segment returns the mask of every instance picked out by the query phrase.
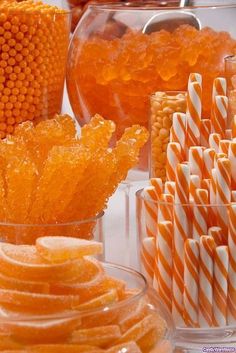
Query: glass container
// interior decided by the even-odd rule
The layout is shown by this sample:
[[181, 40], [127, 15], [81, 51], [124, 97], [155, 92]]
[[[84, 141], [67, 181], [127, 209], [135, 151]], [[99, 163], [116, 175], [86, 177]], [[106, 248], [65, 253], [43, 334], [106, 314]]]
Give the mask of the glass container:
[[12, 223], [0, 222], [0, 241], [5, 242], [9, 242], [15, 244], [35, 244], [36, 238], [44, 236], [66, 236], [87, 239], [94, 239], [104, 243], [103, 230], [103, 217], [104, 213], [102, 212], [93, 218], [82, 220], [64, 223], [46, 224], [16, 224]]
[[[198, 72], [203, 75], [203, 114], [204, 118], [209, 118], [210, 114], [212, 85], [214, 78], [224, 74], [224, 56], [235, 54], [236, 48], [236, 29], [234, 23], [236, 12], [236, 5], [225, 0], [223, 5], [216, 4], [212, 1], [200, 2], [200, 7], [192, 6], [183, 9], [171, 7], [161, 8], [156, 2], [123, 3], [89, 4], [78, 25], [70, 45], [67, 75], [67, 83], [70, 101], [76, 117], [81, 125], [85, 124], [95, 113], [99, 113], [105, 117], [114, 120], [118, 126], [118, 137], [126, 127], [137, 123], [148, 126], [149, 110], [149, 96], [157, 91], [186, 91], [188, 78], [191, 72]], [[176, 19], [182, 11], [194, 15], [198, 22], [199, 30], [189, 24], [180, 25]], [[156, 23], [155, 30], [150, 28], [150, 20]], [[143, 168], [147, 168], [147, 163], [143, 162]]]
[[[146, 196], [142, 188], [136, 194], [136, 214], [139, 263], [141, 271], [153, 286], [163, 302], [171, 313], [176, 326], [175, 346], [178, 353], [221, 352], [233, 352], [236, 346], [236, 320], [235, 311], [236, 275], [234, 266], [235, 260], [235, 243], [236, 225], [234, 212], [236, 208], [236, 203], [223, 205], [218, 204], [214, 205], [191, 201], [188, 205], [165, 201], [162, 196], [157, 202]], [[169, 199], [171, 194], [167, 194]]]
[[151, 177], [160, 177], [164, 182], [166, 178], [166, 157], [167, 145], [170, 140], [170, 132], [172, 124], [172, 117], [174, 112], [186, 113], [186, 96], [185, 92], [173, 92], [157, 92], [151, 96], [151, 100], [150, 125], [150, 138], [151, 136], [150, 147], [151, 150], [150, 155], [150, 173]]
[[225, 59], [225, 74], [227, 81], [227, 95], [229, 100], [228, 121], [228, 128], [231, 128], [232, 119], [236, 113], [236, 56], [234, 55], [230, 55], [232, 56], [227, 56]]
[[[113, 285], [125, 283], [130, 294], [125, 298], [121, 298], [119, 302], [112, 302], [102, 306], [95, 306], [90, 308], [70, 311], [61, 314], [42, 316], [27, 316], [22, 314], [10, 313], [1, 307], [0, 320], [0, 327], [1, 347], [6, 350], [21, 348], [25, 351], [36, 352], [44, 351], [47, 352], [67, 352], [138, 352], [143, 353], [155, 352], [172, 353], [173, 324], [171, 318], [151, 288], [149, 288], [144, 277], [139, 273], [127, 268], [107, 263], [102, 264], [107, 276], [115, 278], [115, 280], [109, 280]], [[58, 286], [55, 282], [49, 285], [52, 297], [57, 298], [53, 294]], [[115, 348], [116, 345], [120, 345], [120, 348]], [[108, 350], [102, 350], [103, 347]], [[94, 283], [94, 290], [96, 290]]]
[[16, 125], [24, 121], [29, 120], [37, 122], [44, 119], [53, 118], [55, 114], [60, 113], [62, 103], [70, 30], [70, 15], [69, 11], [57, 9], [41, 5], [41, 9], [31, 3], [23, 1], [17, 5], [13, 2], [6, 6], [1, 4], [0, 29], [0, 41], [1, 49], [0, 72], [0, 137], [3, 138], [8, 134], [13, 132]]

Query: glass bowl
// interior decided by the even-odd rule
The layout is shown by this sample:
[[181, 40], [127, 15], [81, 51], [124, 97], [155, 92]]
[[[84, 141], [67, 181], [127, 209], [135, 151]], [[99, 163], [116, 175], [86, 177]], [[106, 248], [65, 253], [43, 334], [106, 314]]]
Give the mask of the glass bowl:
[[[210, 113], [212, 82], [215, 77], [224, 75], [224, 57], [236, 53], [236, 29], [234, 23], [236, 12], [236, 4], [226, 1], [221, 5], [214, 6], [214, 1], [202, 2], [200, 7], [192, 6], [182, 9], [175, 7], [162, 8], [155, 2], [140, 2], [131, 3], [121, 3], [89, 4], [80, 21], [74, 34], [70, 45], [67, 72], [67, 85], [71, 104], [75, 115], [82, 126], [96, 113], [115, 121], [118, 127], [117, 136], [120, 136], [126, 127], [138, 123], [148, 127], [149, 107], [149, 96], [157, 91], [186, 91], [188, 78], [191, 72], [197, 72], [203, 75], [203, 114], [204, 118], [208, 118]], [[182, 11], [192, 14], [199, 20], [200, 30], [188, 25], [178, 25], [175, 19]], [[159, 24], [154, 32], [148, 33], [150, 29], [147, 25], [151, 19]], [[162, 31], [162, 25], [166, 27]]]
[[69, 40], [71, 15], [69, 11], [65, 11], [49, 9], [44, 10], [32, 7], [32, 4], [23, 2], [9, 8], [1, 7], [0, 26], [1, 58], [0, 63], [0, 138], [4, 138], [7, 134], [11, 134], [14, 130], [15, 126], [24, 121], [29, 120], [36, 122], [50, 118], [61, 111]]
[[102, 212], [95, 217], [83, 220], [74, 221], [65, 223], [45, 224], [18, 224], [12, 223], [0, 222], [0, 241], [5, 242], [16, 244], [35, 244], [36, 238], [44, 236], [64, 236], [80, 238], [85, 239], [93, 239], [104, 243], [103, 232], [103, 218], [104, 212]]
[[[25, 351], [30, 346], [29, 351], [33, 352], [37, 351], [33, 345], [38, 345], [38, 349], [45, 352], [51, 349], [50, 352], [72, 352], [68, 347], [63, 349], [63, 345], [71, 343], [84, 345], [82, 350], [77, 350], [83, 352], [102, 352], [101, 348], [109, 348], [108, 352], [155, 352], [172, 353], [173, 324], [171, 318], [151, 288], [149, 288], [144, 277], [139, 273], [127, 268], [107, 263], [104, 263], [103, 266], [108, 276], [114, 277], [118, 280], [126, 282], [130, 292], [138, 290], [132, 297], [128, 297], [119, 302], [93, 309], [89, 309], [78, 311], [74, 310], [60, 315], [29, 317], [22, 315], [9, 316], [0, 314], [0, 335], [1, 339], [0, 344], [3, 349], [16, 349], [20, 347]], [[146, 326], [141, 327], [141, 331], [135, 328], [133, 335], [125, 337], [119, 351], [117, 349], [111, 350], [120, 336], [120, 331], [127, 333], [128, 330], [122, 331], [125, 326], [132, 328], [139, 325], [143, 318], [134, 317], [141, 307], [147, 314], [144, 319], [146, 319]], [[161, 325], [165, 324], [161, 334], [158, 340], [154, 334], [159, 332], [160, 328], [147, 319], [148, 315], [159, 318]], [[141, 350], [134, 344], [136, 338]], [[129, 350], [135, 345], [137, 350]], [[126, 341], [133, 341], [133, 343], [128, 345]], [[96, 347], [90, 350], [88, 345]]]
[[[232, 216], [231, 207], [235, 208], [235, 203], [222, 205], [197, 204], [193, 202], [183, 205], [162, 200], [156, 201], [148, 199], [148, 195], [144, 193], [142, 188], [136, 194], [136, 218], [139, 264], [141, 271], [152, 285], [171, 314], [176, 326], [175, 346], [178, 353], [220, 352], [233, 352], [231, 347], [236, 347], [236, 319], [234, 311], [235, 301], [235, 284], [236, 276], [234, 270], [234, 235], [236, 231], [236, 223]], [[213, 346], [220, 350], [211, 350]]]

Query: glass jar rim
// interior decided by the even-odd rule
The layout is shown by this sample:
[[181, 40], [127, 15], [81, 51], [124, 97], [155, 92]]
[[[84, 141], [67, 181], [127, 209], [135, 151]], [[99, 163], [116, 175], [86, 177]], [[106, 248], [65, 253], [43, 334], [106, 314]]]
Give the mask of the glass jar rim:
[[178, 203], [174, 203], [157, 200], [158, 201], [152, 200], [148, 200], [142, 195], [144, 188], [140, 189], [136, 192], [136, 198], [141, 200], [146, 201], [155, 205], [159, 205], [172, 206], [193, 207], [199, 207], [216, 208], [214, 207], [220, 208], [224, 208], [229, 207], [233, 205], [236, 205], [236, 202], [232, 202], [228, 204], [202, 204], [190, 203], [190, 202], [186, 204]]
[[209, 5], [191, 6], [181, 7], [175, 6], [167, 7], [152, 3], [154, 2], [152, 1], [147, 1], [146, 0], [145, 5], [142, 0], [138, 0], [134, 2], [128, 2], [128, 3], [120, 1], [115, 3], [111, 1], [108, 0], [108, 1], [101, 3], [92, 2], [87, 5], [87, 8], [96, 8], [110, 11], [111, 10], [153, 10], [168, 11], [195, 10], [205, 10], [210, 9], [214, 10], [221, 9], [225, 9], [236, 8], [236, 4], [232, 4], [230, 3], [222, 5], [223, 4]]
[[58, 227], [75, 226], [95, 222], [103, 218], [105, 212], [103, 211], [99, 213], [94, 217], [90, 217], [86, 219], [72, 221], [66, 222], [59, 223], [61, 222], [55, 223], [37, 223], [33, 224], [29, 223], [24, 223], [26, 224], [20, 223], [4, 222], [0, 221], [0, 227], [21, 227], [30, 228], [34, 227], [38, 228], [45, 227], [43, 228], [49, 227], [53, 228], [54, 227]]
[[[171, 91], [165, 90], [167, 91], [156, 91], [156, 92], [151, 94], [150, 97], [150, 98], [154, 100], [160, 98], [162, 100], [178, 100], [181, 98], [176, 96], [181, 94], [185, 97], [182, 98], [186, 98], [187, 94], [187, 91], [181, 90], [177, 91], [169, 90]], [[160, 92], [165, 94], [165, 96], [161, 96], [155, 95]]]
[[[139, 272], [133, 269], [120, 265], [108, 262], [101, 262], [105, 269], [117, 269], [125, 273], [128, 273], [134, 277], [135, 277], [142, 281], [142, 287], [139, 292], [131, 297], [125, 299], [121, 301], [91, 309], [75, 310], [68, 311], [64, 313], [57, 314], [39, 315], [30, 315], [24, 316], [24, 314], [16, 317], [15, 316], [9, 317], [6, 316], [0, 317], [0, 321], [5, 322], [17, 322], [22, 321], [24, 322], [39, 321], [71, 319], [79, 317], [89, 316], [101, 312], [110, 312], [111, 310], [115, 310], [121, 308], [130, 304], [142, 298], [146, 293], [148, 288], [148, 284], [146, 278]], [[165, 306], [161, 302], [158, 297], [156, 298], [160, 301], [160, 305]], [[165, 308], [165, 315], [167, 315]]]

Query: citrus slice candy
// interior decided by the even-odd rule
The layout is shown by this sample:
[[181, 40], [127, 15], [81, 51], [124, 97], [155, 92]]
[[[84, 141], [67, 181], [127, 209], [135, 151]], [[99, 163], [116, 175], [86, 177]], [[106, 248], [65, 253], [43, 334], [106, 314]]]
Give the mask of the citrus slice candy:
[[54, 319], [50, 318], [49, 320], [44, 319], [35, 321], [13, 321], [0, 322], [0, 330], [5, 333], [9, 335], [18, 342], [24, 344], [41, 344], [42, 342], [47, 343], [56, 343], [60, 342], [69, 338], [74, 330], [79, 327], [80, 323], [80, 319], [76, 317], [74, 318]]
[[60, 237], [54, 236], [56, 237], [41, 237], [36, 240], [36, 246], [37, 250], [42, 257], [51, 262], [63, 262], [69, 260], [80, 258], [84, 256], [102, 254], [103, 250], [103, 246], [102, 243], [69, 237], [64, 237], [60, 236]]
[[107, 350], [106, 349], [106, 353], [124, 353], [122, 352], [129, 353], [142, 353], [139, 347], [136, 343], [131, 341], [131, 342], [124, 343], [119, 345], [117, 345]]
[[76, 307], [77, 310], [84, 310], [93, 309], [107, 305], [109, 305], [113, 303], [118, 301], [118, 297], [117, 292], [115, 289], [111, 289], [111, 290], [99, 296], [95, 297], [95, 298], [83, 303]]
[[151, 330], [146, 334], [139, 340], [137, 342], [138, 346], [141, 348], [142, 352], [148, 352], [156, 345], [159, 340], [163, 338], [163, 334], [160, 338], [159, 335], [158, 330], [159, 329], [155, 328]]
[[116, 340], [121, 336], [121, 333], [118, 325], [107, 325], [109, 326], [104, 326], [96, 327], [88, 329], [81, 329], [73, 332], [72, 337], [70, 341], [70, 343], [81, 344], [91, 345], [95, 345], [99, 347], [103, 347], [108, 345], [112, 343]]
[[98, 348], [94, 346], [86, 345], [80, 345], [60, 344], [56, 344], [52, 345], [40, 345], [28, 347], [27, 348], [25, 352], [30, 353], [100, 353], [104, 352], [103, 350]]
[[5, 276], [0, 273], [0, 288], [5, 289], [17, 290], [25, 292], [42, 293], [47, 294], [45, 293], [49, 293], [49, 289], [50, 287], [48, 283], [44, 282], [38, 282], [22, 281], [9, 277], [10, 276]]
[[60, 264], [56, 264], [52, 265], [41, 258], [37, 252], [35, 246], [23, 245], [1, 244], [0, 249], [0, 272], [6, 276], [10, 276], [19, 280], [38, 281], [46, 281], [71, 280], [78, 276], [84, 268], [85, 264], [83, 260], [72, 261], [68, 261], [64, 263]]
[[61, 295], [53, 295], [43, 294], [31, 293], [9, 290], [0, 289], [0, 304], [4, 306], [5, 305], [10, 308], [12, 307], [18, 311], [23, 312], [39, 314], [48, 314], [73, 309], [79, 306], [80, 302], [80, 297], [77, 295], [69, 295], [65, 296]]
[[120, 319], [119, 325], [122, 333], [126, 332], [137, 323], [143, 319], [147, 315], [148, 309], [146, 304], [147, 304], [145, 300], [140, 299], [138, 302], [138, 305], [136, 302], [135, 305], [137, 307], [130, 307], [126, 308], [126, 310], [123, 315]]
[[156, 315], [150, 314], [130, 328], [129, 330], [125, 332], [122, 336], [117, 342], [117, 344], [120, 343], [130, 341], [134, 341], [136, 342], [142, 338], [147, 333], [154, 328], [159, 326], [160, 322], [160, 318]]

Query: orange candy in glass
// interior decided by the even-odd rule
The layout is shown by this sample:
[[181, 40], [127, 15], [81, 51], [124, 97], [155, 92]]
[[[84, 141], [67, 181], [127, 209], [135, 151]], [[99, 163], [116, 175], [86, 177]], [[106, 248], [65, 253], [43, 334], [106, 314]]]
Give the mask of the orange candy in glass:
[[35, 2], [28, 0], [21, 2], [14, 0], [0, 1], [0, 44], [1, 48], [0, 61], [0, 138], [4, 138], [7, 134], [12, 133], [17, 125], [23, 121], [30, 120], [37, 122], [41, 120], [51, 118], [61, 110], [67, 55], [69, 41], [70, 23], [70, 14], [54, 6], [50, 6], [39, 1]]
[[[71, 238], [55, 237], [53, 243], [51, 236], [37, 239], [35, 246], [26, 246], [6, 244], [0, 244], [0, 277], [7, 276], [13, 287], [11, 288], [0, 281], [0, 350], [6, 352], [13, 350], [17, 352], [34, 353], [67, 352], [119, 353], [124, 351], [132, 353], [151, 353], [154, 348], [161, 347], [171, 330], [171, 322], [168, 317], [163, 318], [164, 312], [160, 314], [157, 308], [148, 293], [144, 279], [136, 272], [119, 267], [103, 264], [87, 255], [98, 254], [102, 251], [100, 243]], [[21, 289], [14, 286], [14, 281], [27, 283], [26, 287]], [[35, 292], [34, 287], [44, 284], [44, 292]], [[71, 289], [66, 294], [63, 290], [63, 284]], [[129, 284], [139, 287], [136, 289], [128, 289]], [[109, 274], [117, 273], [118, 279]], [[85, 287], [90, 296], [84, 292]]]

